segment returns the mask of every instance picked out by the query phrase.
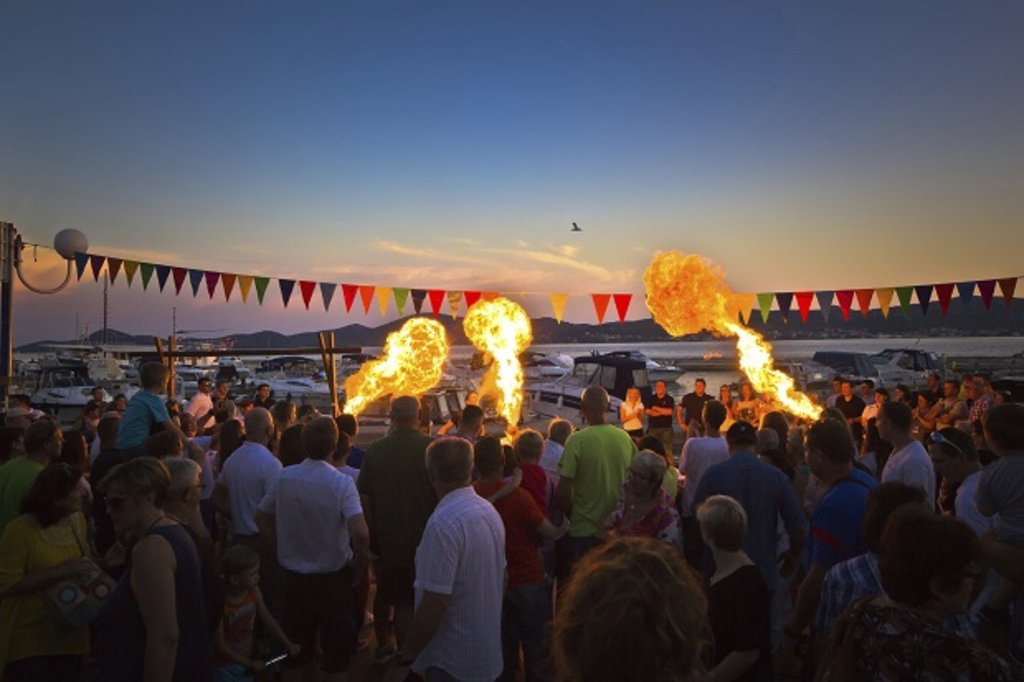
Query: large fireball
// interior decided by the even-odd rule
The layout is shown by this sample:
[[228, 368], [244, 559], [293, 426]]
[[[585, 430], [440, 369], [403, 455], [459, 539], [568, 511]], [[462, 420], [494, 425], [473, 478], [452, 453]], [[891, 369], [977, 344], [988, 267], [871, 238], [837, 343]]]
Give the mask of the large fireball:
[[431, 318], [415, 317], [406, 321], [400, 329], [388, 335], [383, 350], [382, 357], [364, 364], [357, 373], [345, 380], [346, 403], [343, 411], [347, 414], [359, 415], [373, 401], [385, 395], [421, 395], [440, 382], [449, 348], [444, 326]]
[[512, 426], [519, 421], [523, 398], [524, 374], [518, 357], [532, 343], [532, 327], [529, 317], [521, 306], [503, 297], [479, 301], [469, 309], [463, 323], [464, 332], [476, 348], [490, 356], [494, 360], [481, 385], [486, 386], [493, 384], [497, 386], [498, 411]]
[[644, 273], [647, 306], [656, 322], [675, 337], [707, 330], [719, 336], [736, 336], [740, 367], [756, 390], [776, 399], [790, 412], [801, 417], [817, 419], [823, 410], [806, 395], [794, 389], [794, 379], [775, 368], [770, 344], [755, 332], [736, 323], [737, 305], [734, 293], [725, 282], [723, 271], [701, 256], [676, 252], [657, 254]]

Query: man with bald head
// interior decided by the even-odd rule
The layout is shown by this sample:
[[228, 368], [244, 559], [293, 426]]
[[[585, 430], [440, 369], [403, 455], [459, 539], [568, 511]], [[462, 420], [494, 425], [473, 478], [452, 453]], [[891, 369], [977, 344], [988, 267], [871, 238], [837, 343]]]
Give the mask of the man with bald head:
[[387, 435], [371, 444], [366, 451], [357, 484], [365, 516], [370, 529], [374, 554], [378, 557], [374, 566], [377, 582], [374, 618], [378, 647], [376, 659], [384, 663], [396, 649], [389, 644], [391, 609], [394, 609], [395, 634], [398, 646], [402, 645], [413, 615], [415, 568], [415, 554], [427, 522], [437, 503], [437, 498], [427, 476], [425, 452], [433, 440], [418, 430], [420, 406], [418, 399], [412, 396], [393, 397], [390, 408], [391, 429]]
[[274, 433], [274, 422], [270, 412], [263, 408], [254, 408], [245, 417], [245, 441], [232, 454], [225, 463], [213, 495], [214, 507], [229, 518], [230, 544], [242, 544], [256, 550], [261, 556], [261, 582], [266, 604], [276, 616], [281, 617], [280, 586], [282, 579], [271, 539], [261, 536], [255, 517], [259, 503], [275, 483], [282, 468], [281, 462], [267, 449]]
[[[572, 552], [571, 565], [575, 564], [583, 554], [601, 542], [605, 522], [617, 504], [630, 462], [637, 451], [636, 443], [624, 430], [606, 422], [610, 401], [606, 390], [599, 386], [591, 386], [584, 392], [581, 403], [581, 412], [587, 426], [568, 437], [559, 465], [559, 482], [554, 501], [570, 520], [569, 540]], [[571, 574], [571, 566], [557, 569], [561, 578]]]

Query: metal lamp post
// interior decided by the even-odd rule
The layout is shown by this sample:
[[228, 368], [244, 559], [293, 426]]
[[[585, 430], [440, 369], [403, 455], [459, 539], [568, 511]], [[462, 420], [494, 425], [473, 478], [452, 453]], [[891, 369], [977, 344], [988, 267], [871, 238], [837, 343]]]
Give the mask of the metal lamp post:
[[36, 287], [27, 281], [22, 271], [22, 252], [26, 245], [17, 231], [13, 223], [0, 222], [0, 319], [2, 330], [0, 338], [0, 396], [4, 412], [8, 409], [10, 391], [14, 373], [13, 294], [15, 276], [30, 291], [40, 294], [54, 294], [65, 288], [70, 281], [75, 254], [88, 252], [88, 241], [83, 233], [74, 229], [61, 230], [54, 238], [54, 248], [60, 256], [66, 260], [67, 268], [65, 278], [58, 286], [48, 289]]

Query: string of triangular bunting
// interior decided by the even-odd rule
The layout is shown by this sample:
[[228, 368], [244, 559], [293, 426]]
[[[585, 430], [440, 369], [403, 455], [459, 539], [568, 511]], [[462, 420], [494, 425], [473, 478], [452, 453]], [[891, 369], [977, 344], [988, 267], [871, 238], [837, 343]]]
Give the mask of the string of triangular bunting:
[[[375, 300], [382, 316], [387, 314], [392, 300], [398, 313], [402, 315], [410, 299], [415, 313], [421, 314], [426, 304], [434, 316], [439, 316], [446, 301], [450, 315], [455, 317], [478, 301], [493, 299], [503, 293], [494, 291], [449, 290], [437, 288], [413, 288], [301, 280], [211, 271], [78, 252], [75, 257], [78, 280], [89, 270], [97, 282], [105, 266], [111, 283], [115, 285], [121, 272], [130, 288], [138, 274], [144, 290], [148, 288], [155, 272], [158, 289], [163, 292], [169, 280], [179, 296], [187, 280], [194, 298], [203, 287], [211, 300], [219, 287], [228, 302], [236, 289], [243, 303], [248, 302], [254, 288], [258, 304], [262, 305], [271, 281], [276, 279], [283, 306], [288, 307], [298, 284], [298, 293], [307, 310], [318, 290], [325, 311], [330, 309], [337, 289], [341, 289], [345, 312], [350, 314], [358, 299], [364, 314], [369, 314]], [[848, 321], [854, 304], [864, 317], [877, 307], [887, 319], [894, 299], [904, 315], [908, 314], [915, 299], [923, 314], [927, 314], [932, 300], [937, 301], [943, 315], [947, 314], [955, 292], [966, 307], [978, 293], [986, 310], [990, 310], [997, 288], [1007, 308], [1011, 308], [1020, 276], [973, 281], [820, 291], [768, 292], [734, 295], [742, 321], [749, 323], [755, 306], [765, 324], [773, 311], [788, 322], [794, 302], [801, 321], [806, 324], [814, 303], [828, 322], [834, 302], [838, 306], [844, 321]], [[625, 322], [633, 299], [630, 293], [589, 293], [598, 323], [603, 323], [612, 303], [619, 322]], [[570, 294], [561, 292], [534, 294], [511, 292], [512, 296], [541, 295], [548, 297], [555, 319], [561, 323]]]
[[[415, 313], [420, 314], [426, 305], [434, 316], [439, 316], [446, 301], [449, 312], [454, 318], [481, 299], [488, 300], [498, 297], [503, 292], [491, 291], [451, 290], [436, 288], [425, 289], [301, 280], [219, 272], [185, 267], [149, 263], [95, 254], [79, 253], [75, 256], [78, 281], [89, 270], [97, 282], [105, 266], [111, 284], [116, 284], [122, 271], [127, 285], [131, 287], [138, 273], [144, 290], [148, 289], [155, 272], [157, 287], [162, 293], [171, 280], [176, 295], [180, 295], [187, 281], [194, 298], [204, 289], [212, 301], [219, 286], [226, 301], [230, 301], [236, 288], [243, 303], [247, 303], [255, 285], [256, 301], [262, 306], [271, 281], [276, 280], [284, 308], [289, 306], [298, 286], [298, 293], [307, 311], [318, 290], [325, 311], [329, 310], [336, 292], [340, 287], [345, 313], [351, 313], [358, 299], [364, 314], [369, 314], [375, 300], [382, 316], [387, 314], [393, 300], [397, 313], [403, 314], [410, 299]], [[620, 322], [625, 322], [633, 297], [630, 293], [590, 294], [599, 323], [603, 323], [610, 303], [614, 301], [615, 313]], [[570, 293], [529, 294], [512, 292], [511, 296], [543, 295], [548, 297], [556, 320], [561, 323]]]

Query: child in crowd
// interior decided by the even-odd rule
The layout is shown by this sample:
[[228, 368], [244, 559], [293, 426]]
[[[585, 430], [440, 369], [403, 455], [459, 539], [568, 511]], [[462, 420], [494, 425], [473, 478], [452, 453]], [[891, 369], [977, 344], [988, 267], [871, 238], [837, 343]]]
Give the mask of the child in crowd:
[[278, 623], [265, 606], [258, 586], [260, 562], [259, 554], [248, 547], [237, 545], [228, 549], [222, 558], [221, 571], [224, 582], [225, 598], [223, 618], [217, 629], [215, 644], [215, 679], [219, 682], [240, 682], [253, 679], [264, 670], [264, 662], [252, 658], [256, 655], [254, 638], [255, 624], [257, 616], [263, 626], [282, 643], [288, 654], [293, 656], [299, 653], [299, 647], [291, 642]]
[[339, 436], [338, 443], [332, 461], [333, 464], [338, 471], [351, 477], [353, 481], [357, 481], [361, 470], [354, 468], [347, 463], [352, 450], [351, 440], [348, 434], [343, 431], [339, 431]]

